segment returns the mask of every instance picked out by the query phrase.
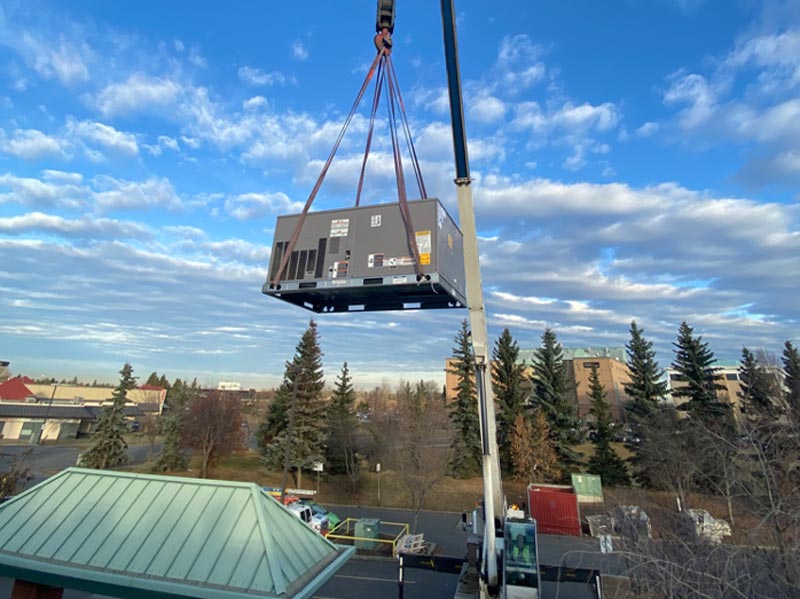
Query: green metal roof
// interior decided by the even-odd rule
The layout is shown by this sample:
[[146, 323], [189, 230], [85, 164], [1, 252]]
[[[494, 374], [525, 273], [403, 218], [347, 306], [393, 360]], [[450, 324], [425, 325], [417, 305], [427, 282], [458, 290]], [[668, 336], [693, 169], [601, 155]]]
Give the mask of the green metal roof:
[[26, 573], [35, 573], [38, 581], [123, 597], [190, 597], [214, 599], [261, 597], [309, 598], [352, 554], [355, 548], [337, 546], [320, 536], [254, 484], [69, 468], [0, 506], [0, 575], [22, 577]]

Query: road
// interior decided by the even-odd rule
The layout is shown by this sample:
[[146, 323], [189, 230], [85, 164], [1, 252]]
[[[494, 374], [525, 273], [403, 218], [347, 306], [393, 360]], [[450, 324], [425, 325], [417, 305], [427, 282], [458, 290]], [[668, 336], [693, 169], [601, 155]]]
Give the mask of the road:
[[[27, 488], [68, 467], [76, 465], [78, 455], [87, 450], [87, 446], [83, 445], [4, 445], [0, 446], [0, 471], [4, 470], [14, 458], [23, 459], [30, 472], [31, 479], [23, 486]], [[147, 459], [150, 448], [149, 444], [132, 445], [128, 447], [129, 464], [143, 463]], [[153, 451], [156, 452], [160, 451], [161, 445], [157, 443]]]

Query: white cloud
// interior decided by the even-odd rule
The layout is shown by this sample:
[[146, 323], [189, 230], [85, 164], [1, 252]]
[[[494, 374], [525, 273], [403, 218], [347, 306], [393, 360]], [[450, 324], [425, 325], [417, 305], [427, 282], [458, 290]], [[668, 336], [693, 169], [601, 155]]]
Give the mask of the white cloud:
[[544, 53], [543, 48], [534, 44], [528, 35], [520, 34], [512, 36], [508, 35], [502, 39], [498, 52], [497, 65], [502, 83], [506, 90], [513, 95], [543, 80], [546, 74], [546, 68], [543, 62], [538, 60]]
[[9, 138], [4, 131], [0, 129], [0, 150], [8, 154], [24, 159], [31, 160], [49, 156], [53, 156], [67, 160], [70, 156], [70, 144], [66, 140], [48, 135], [38, 130], [32, 129], [16, 129]]
[[27, 177], [19, 177], [10, 173], [0, 174], [0, 188], [8, 188], [10, 192], [0, 194], [0, 204], [18, 204], [23, 206], [41, 208], [57, 206], [69, 208], [82, 207], [85, 203], [87, 191], [76, 177], [69, 177], [67, 173], [60, 177], [57, 171], [45, 171], [45, 181]]
[[87, 121], [77, 121], [70, 117], [67, 121], [67, 130], [70, 135], [83, 141], [97, 144], [121, 154], [132, 156], [138, 155], [139, 150], [137, 139], [134, 134], [119, 131], [113, 127], [99, 122]]
[[577, 106], [568, 102], [550, 117], [554, 125], [570, 129], [607, 131], [616, 126], [620, 119], [618, 110], [612, 103], [605, 103], [596, 106], [586, 103]]
[[243, 108], [246, 110], [257, 110], [260, 108], [265, 108], [267, 105], [267, 100], [262, 96], [254, 96], [243, 102]]
[[637, 137], [649, 137], [657, 133], [660, 128], [659, 124], [655, 122], [648, 121], [636, 129], [635, 133]]
[[243, 66], [238, 69], [238, 75], [239, 79], [248, 84], [254, 86], [268, 86], [278, 84], [285, 84], [286, 78], [282, 73], [275, 71], [267, 73], [256, 67]]
[[197, 48], [191, 48], [188, 57], [188, 61], [193, 65], [199, 68], [207, 68], [207, 60], [202, 56]]
[[302, 202], [292, 202], [284, 192], [270, 193], [252, 193], [242, 194], [229, 198], [225, 202], [225, 210], [233, 217], [240, 220], [247, 220], [259, 218], [269, 214], [297, 212], [302, 209]]
[[491, 123], [499, 121], [505, 116], [506, 110], [506, 106], [504, 102], [498, 98], [488, 94], [484, 94], [474, 99], [470, 104], [469, 112], [472, 117], [478, 121], [485, 123]]
[[124, 81], [107, 85], [98, 93], [96, 101], [97, 107], [104, 116], [109, 117], [119, 115], [124, 115], [134, 112], [159, 108], [164, 108], [175, 103], [183, 89], [181, 85], [175, 81], [165, 78], [149, 76], [140, 71], [131, 75]]
[[179, 208], [181, 202], [170, 182], [164, 178], [151, 178], [143, 182], [138, 182], [116, 179], [106, 175], [95, 177], [93, 181], [96, 190], [92, 195], [96, 208], [101, 211], [128, 209], [142, 209], [156, 206], [171, 209]]
[[89, 77], [89, 70], [88, 65], [94, 58], [92, 50], [86, 42], [68, 40], [64, 34], [60, 35], [55, 39], [46, 39], [40, 33], [18, 27], [15, 23], [8, 23], [3, 20], [0, 38], [0, 43], [12, 48], [20, 54], [28, 67], [34, 70], [42, 77], [46, 79], [56, 79], [67, 86], [87, 81]]
[[293, 42], [292, 47], [292, 54], [294, 58], [304, 61], [308, 58], [309, 54], [308, 50], [302, 42], [302, 41], [298, 39]]
[[85, 216], [79, 219], [68, 219], [58, 216], [36, 212], [20, 216], [0, 218], [0, 233], [11, 235], [20, 235], [29, 234], [34, 232], [56, 234], [71, 238], [92, 239], [123, 239], [132, 238], [145, 239], [152, 236], [147, 228], [137, 223], [127, 222], [111, 219]]

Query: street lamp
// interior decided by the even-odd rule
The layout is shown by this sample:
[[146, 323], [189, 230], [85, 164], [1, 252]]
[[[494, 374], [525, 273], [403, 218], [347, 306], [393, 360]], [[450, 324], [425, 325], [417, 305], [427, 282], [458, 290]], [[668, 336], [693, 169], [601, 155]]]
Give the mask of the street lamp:
[[44, 435], [46, 427], [53, 401], [58, 386], [57, 382], [52, 384], [53, 389], [51, 395], [45, 415], [43, 424], [41, 430], [39, 434], [39, 444], [42, 445], [44, 444]]

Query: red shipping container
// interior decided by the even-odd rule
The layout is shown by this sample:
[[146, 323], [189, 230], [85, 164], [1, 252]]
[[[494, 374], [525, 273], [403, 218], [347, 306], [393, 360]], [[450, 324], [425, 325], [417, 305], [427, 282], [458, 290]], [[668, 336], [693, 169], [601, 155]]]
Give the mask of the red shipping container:
[[537, 484], [530, 484], [528, 488], [528, 502], [530, 516], [537, 521], [538, 531], [545, 534], [561, 534], [575, 536], [581, 536], [581, 530], [578, 499], [572, 486]]

